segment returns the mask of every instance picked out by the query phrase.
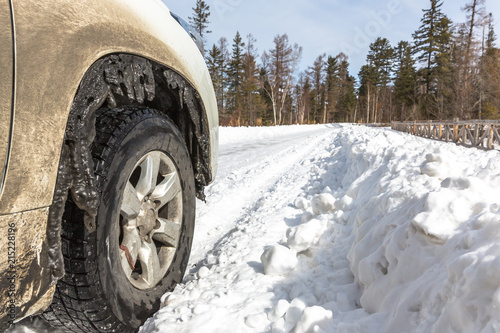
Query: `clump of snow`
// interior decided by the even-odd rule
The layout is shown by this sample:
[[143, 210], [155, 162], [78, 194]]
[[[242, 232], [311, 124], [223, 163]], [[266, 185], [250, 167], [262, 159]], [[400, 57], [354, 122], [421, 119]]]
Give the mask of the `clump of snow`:
[[302, 316], [300, 320], [292, 331], [294, 333], [305, 333], [326, 332], [330, 331], [334, 328], [330, 326], [333, 315], [332, 311], [324, 309], [323, 307], [318, 306], [308, 307], [309, 308], [304, 309]]
[[266, 327], [268, 323], [267, 316], [263, 313], [258, 314], [249, 315], [245, 322], [248, 327], [255, 329], [262, 329]]
[[308, 211], [307, 211], [302, 214], [300, 222], [303, 223], [309, 222], [311, 220], [316, 216], [312, 213]]
[[278, 302], [268, 314], [268, 319], [273, 322], [275, 322], [282, 318], [286, 313], [290, 307], [290, 303], [286, 300], [283, 299], [278, 301]]
[[323, 214], [327, 213], [332, 212], [335, 207], [335, 199], [331, 194], [327, 193], [322, 193], [320, 194], [314, 195], [314, 196], [311, 203], [313, 211], [316, 214]]
[[200, 279], [207, 277], [209, 274], [210, 276], [210, 269], [208, 267], [204, 266], [203, 266], [198, 270], [197, 275], [197, 277]]
[[266, 275], [285, 275], [289, 273], [295, 269], [297, 261], [296, 253], [288, 248], [284, 246], [280, 245], [273, 245], [264, 251], [261, 257], [261, 260], [264, 267], [264, 271]]
[[308, 209], [309, 205], [309, 201], [307, 200], [303, 197], [298, 197], [295, 201], [294, 203], [295, 207], [304, 211], [305, 211]]
[[292, 228], [288, 230], [287, 238], [288, 247], [296, 252], [301, 252], [306, 250], [317, 243], [322, 235], [326, 229], [326, 224], [319, 220], [315, 219], [308, 222]]
[[302, 300], [298, 298], [294, 298], [291, 302], [289, 307], [285, 315], [285, 322], [291, 324], [293, 328], [296, 324], [301, 319], [303, 311], [308, 306]]
[[339, 211], [350, 210], [352, 207], [353, 199], [350, 197], [346, 195], [342, 197], [342, 199], [335, 201], [335, 209]]

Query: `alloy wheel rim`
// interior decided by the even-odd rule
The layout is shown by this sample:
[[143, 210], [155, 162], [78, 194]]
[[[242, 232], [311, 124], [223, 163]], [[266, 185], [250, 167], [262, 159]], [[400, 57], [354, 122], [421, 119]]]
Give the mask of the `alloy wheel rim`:
[[182, 222], [182, 189], [179, 175], [175, 164], [171, 158], [161, 151], [152, 151], [142, 157], [136, 164], [126, 183], [120, 208], [120, 222], [119, 253], [121, 265], [127, 278], [134, 287], [143, 290], [153, 288], [165, 275], [173, 260], [180, 238]]

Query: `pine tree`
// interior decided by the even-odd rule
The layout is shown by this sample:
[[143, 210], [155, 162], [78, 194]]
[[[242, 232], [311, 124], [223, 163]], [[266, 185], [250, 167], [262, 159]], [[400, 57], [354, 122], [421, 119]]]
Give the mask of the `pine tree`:
[[495, 47], [496, 40], [497, 38], [494, 29], [493, 18], [493, 14], [491, 13], [489, 13], [488, 26], [488, 33], [486, 42], [487, 52], [493, 50]]
[[226, 62], [222, 50], [218, 46], [214, 44], [208, 53], [207, 60], [207, 66], [213, 83], [214, 89], [216, 95], [219, 113], [222, 115], [224, 110], [224, 94], [226, 79]]
[[355, 87], [355, 78], [349, 74], [349, 66], [348, 59], [346, 55], [341, 52], [336, 58], [339, 63], [340, 63], [338, 71], [338, 90], [337, 94], [338, 96], [337, 111], [338, 117], [337, 121], [348, 122], [352, 115], [353, 122], [355, 120], [353, 114], [357, 105], [357, 101]]
[[239, 32], [237, 32], [233, 40], [232, 49], [232, 53], [228, 71], [229, 89], [228, 93], [230, 105], [229, 108], [231, 112], [236, 118], [233, 119], [239, 127], [241, 120], [242, 112], [243, 112], [241, 104], [241, 94], [242, 96], [241, 86], [243, 79], [244, 70], [243, 65], [243, 54], [245, 45]]
[[366, 111], [365, 115], [361, 119], [366, 123], [373, 121], [371, 115], [372, 105], [373, 103], [372, 98], [373, 92], [376, 88], [376, 74], [375, 67], [370, 63], [369, 63], [362, 66], [357, 76], [360, 78], [360, 84], [359, 91], [360, 101]]
[[228, 82], [228, 69], [229, 57], [227, 49], [227, 39], [223, 37], [219, 39], [218, 46], [214, 44], [208, 52], [207, 59], [207, 65], [212, 80], [217, 101], [220, 123], [224, 125], [228, 125], [227, 108], [228, 104], [226, 95]]
[[311, 86], [309, 81], [309, 77], [306, 73], [302, 72], [299, 75], [298, 82], [295, 88], [295, 98], [297, 106], [297, 124], [310, 124], [310, 96]]
[[339, 55], [335, 57], [329, 55], [325, 65], [326, 66], [325, 75], [325, 105], [324, 122], [326, 123], [334, 119], [339, 96], [339, 58], [343, 55]]
[[323, 54], [316, 58], [312, 66], [310, 66], [307, 73], [310, 77], [310, 80], [313, 86], [312, 94], [314, 97], [312, 107], [312, 116], [316, 123], [322, 123], [326, 122], [326, 110], [324, 106], [324, 77], [325, 73], [324, 69], [325, 65], [324, 59], [327, 55]]
[[368, 62], [374, 67], [376, 73], [375, 80], [375, 86], [387, 87], [391, 81], [391, 74], [394, 54], [394, 50], [391, 46], [389, 41], [385, 38], [378, 37], [375, 42], [370, 45], [370, 49], [369, 53], [367, 57]]
[[367, 56], [367, 64], [363, 66], [360, 72], [361, 84], [361, 91], [366, 102], [366, 108], [367, 112], [366, 117], [368, 122], [378, 122], [390, 117], [391, 109], [390, 100], [391, 102], [390, 89], [391, 76], [394, 54], [394, 50], [387, 39], [379, 37], [375, 42], [370, 45], [370, 50]]
[[437, 65], [437, 58], [439, 54], [442, 54], [449, 45], [451, 37], [451, 22], [446, 15], [442, 13], [441, 8], [443, 4], [442, 0], [430, 0], [431, 8], [423, 10], [424, 14], [421, 20], [421, 25], [417, 31], [413, 34], [414, 44], [414, 52], [417, 56], [418, 61], [425, 64], [424, 77], [426, 92], [430, 92], [433, 88], [434, 70]]
[[408, 108], [416, 106], [416, 93], [417, 85], [415, 61], [412, 56], [413, 51], [411, 45], [406, 41], [400, 41], [395, 51], [396, 59], [396, 64], [394, 86], [394, 95], [396, 103], [398, 103], [400, 108], [398, 118], [402, 121], [411, 118], [415, 119], [415, 112], [411, 113], [409, 112]]
[[266, 106], [261, 97], [259, 88], [259, 69], [256, 60], [257, 55], [256, 54], [257, 51], [255, 47], [256, 39], [251, 34], [247, 35], [246, 50], [243, 56], [242, 62], [243, 66], [243, 74], [241, 87], [242, 95], [242, 109], [247, 113], [246, 118], [246, 124], [251, 126], [262, 125], [262, 120], [260, 114], [264, 111]]
[[208, 19], [210, 16], [210, 6], [206, 4], [204, 0], [197, 0], [196, 6], [192, 9], [194, 13], [193, 17], [189, 17], [190, 24], [197, 32], [203, 39], [205, 39], [205, 35], [211, 33], [211, 31], [207, 30], [209, 22]]

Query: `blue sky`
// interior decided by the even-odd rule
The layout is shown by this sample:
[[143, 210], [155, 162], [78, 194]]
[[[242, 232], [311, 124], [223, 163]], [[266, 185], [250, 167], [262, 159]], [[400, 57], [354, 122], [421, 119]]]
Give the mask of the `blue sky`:
[[[394, 46], [401, 40], [410, 40], [413, 32], [419, 27], [423, 8], [429, 7], [429, 0], [387, 0], [379, 1], [357, 0], [344, 1], [336, 0], [205, 0], [211, 6], [210, 29], [214, 32], [207, 37], [207, 49], [223, 35], [231, 43], [237, 30], [243, 37], [250, 33], [257, 39], [258, 54], [273, 47], [272, 41], [275, 35], [287, 33], [291, 42], [300, 44], [304, 49], [300, 67], [301, 71], [307, 69], [319, 54], [335, 55], [342, 51], [349, 56], [351, 75], [357, 76], [360, 67], [364, 64], [370, 43], [380, 36], [388, 38]], [[443, 10], [454, 23], [465, 21], [465, 15], [460, 9], [470, 0], [444, 0]], [[171, 10], [186, 19], [192, 15], [192, 9], [195, 5], [196, 0], [187, 0], [177, 1], [163, 0]], [[496, 34], [500, 37], [500, 0], [486, 0], [487, 11], [494, 14]]]

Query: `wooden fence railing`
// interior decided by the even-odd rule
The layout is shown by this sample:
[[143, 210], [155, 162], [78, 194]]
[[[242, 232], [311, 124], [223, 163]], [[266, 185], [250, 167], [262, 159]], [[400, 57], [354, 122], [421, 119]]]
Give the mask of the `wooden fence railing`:
[[487, 149], [495, 149], [495, 145], [500, 146], [500, 121], [488, 121], [472, 120], [470, 121], [451, 121], [445, 122], [441, 121], [413, 122], [392, 122], [390, 127], [394, 130], [400, 131], [427, 138], [469, 146]]

